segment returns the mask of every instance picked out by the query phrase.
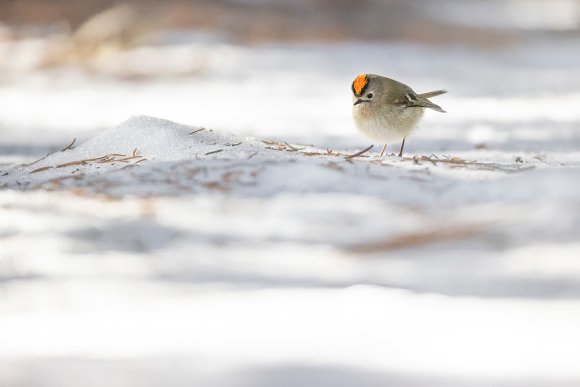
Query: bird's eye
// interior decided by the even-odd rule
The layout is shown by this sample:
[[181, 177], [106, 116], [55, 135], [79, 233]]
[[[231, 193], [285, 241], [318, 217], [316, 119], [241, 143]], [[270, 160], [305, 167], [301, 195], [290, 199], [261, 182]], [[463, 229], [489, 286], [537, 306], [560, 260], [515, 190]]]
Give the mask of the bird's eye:
[[367, 95], [367, 99], [368, 97], [369, 99], [373, 97], [373, 93], [368, 93]]

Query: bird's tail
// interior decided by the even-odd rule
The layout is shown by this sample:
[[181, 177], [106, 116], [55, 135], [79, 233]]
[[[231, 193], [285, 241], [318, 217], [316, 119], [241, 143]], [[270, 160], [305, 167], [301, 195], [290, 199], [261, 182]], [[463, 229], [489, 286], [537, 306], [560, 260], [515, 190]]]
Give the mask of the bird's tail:
[[426, 98], [430, 98], [434, 97], [447, 93], [447, 90], [438, 90], [434, 91], [421, 94], [418, 94], [419, 97]]
[[439, 106], [435, 104], [428, 100], [428, 98], [430, 98], [441, 95], [447, 93], [447, 91], [445, 90], [437, 90], [435, 91], [429, 92], [421, 94], [418, 94], [419, 100], [421, 105], [427, 108], [430, 108], [439, 112], [446, 113], [446, 111], [444, 110]]

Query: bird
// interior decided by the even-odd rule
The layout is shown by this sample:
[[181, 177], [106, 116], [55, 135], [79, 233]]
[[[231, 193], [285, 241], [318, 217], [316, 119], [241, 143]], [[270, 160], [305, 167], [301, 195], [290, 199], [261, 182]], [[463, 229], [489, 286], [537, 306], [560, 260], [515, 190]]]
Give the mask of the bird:
[[403, 140], [398, 156], [402, 157], [406, 138], [416, 127], [423, 115], [425, 109], [429, 108], [442, 113], [447, 113], [441, 107], [433, 103], [429, 99], [446, 93], [446, 90], [439, 90], [418, 94], [408, 86], [396, 80], [374, 74], [359, 74], [351, 84], [352, 94], [352, 113], [354, 122], [360, 131], [372, 140], [384, 145], [379, 157], [384, 155], [388, 143]]

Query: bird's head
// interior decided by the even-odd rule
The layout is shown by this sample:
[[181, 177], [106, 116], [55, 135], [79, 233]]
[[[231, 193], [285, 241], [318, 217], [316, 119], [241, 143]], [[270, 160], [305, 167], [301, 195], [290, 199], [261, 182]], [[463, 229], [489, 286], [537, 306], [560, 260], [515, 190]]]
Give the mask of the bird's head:
[[377, 95], [380, 91], [378, 86], [380, 86], [375, 76], [371, 74], [362, 74], [357, 76], [353, 82], [351, 88], [353, 95], [353, 105], [356, 106], [360, 104], [372, 104], [374, 100], [376, 100]]

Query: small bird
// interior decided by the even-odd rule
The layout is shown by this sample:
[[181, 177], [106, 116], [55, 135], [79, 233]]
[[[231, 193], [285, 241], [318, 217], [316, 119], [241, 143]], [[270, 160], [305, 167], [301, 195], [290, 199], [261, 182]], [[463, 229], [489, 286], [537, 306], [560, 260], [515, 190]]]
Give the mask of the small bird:
[[446, 90], [439, 90], [421, 94], [417, 94], [408, 86], [395, 80], [374, 74], [361, 74], [355, 78], [352, 84], [353, 102], [352, 112], [354, 121], [358, 129], [374, 141], [384, 144], [380, 156], [384, 155], [388, 143], [403, 139], [398, 157], [402, 156], [406, 138], [415, 128], [422, 117], [426, 107], [444, 113], [442, 108], [427, 99], [446, 93]]

